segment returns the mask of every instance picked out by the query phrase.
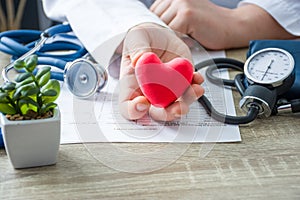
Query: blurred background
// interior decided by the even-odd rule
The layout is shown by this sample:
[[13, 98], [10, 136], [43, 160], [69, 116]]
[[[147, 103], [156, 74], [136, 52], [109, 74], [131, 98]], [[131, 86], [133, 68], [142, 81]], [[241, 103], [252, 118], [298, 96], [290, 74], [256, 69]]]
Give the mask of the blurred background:
[[42, 4], [41, 0], [1, 0], [0, 9], [0, 32], [8, 30], [23, 29], [32, 29], [43, 30], [52, 25], [54, 23], [48, 19], [45, 15], [43, 11]]
[[[42, 0], [1, 0], [0, 7], [0, 32], [8, 30], [25, 29], [31, 29], [44, 30], [50, 26], [54, 25], [55, 22], [53, 22], [46, 17], [43, 11], [42, 4]], [[226, 7], [232, 8], [236, 6], [236, 5], [239, 0], [211, 0], [212, 2], [217, 3], [221, 5], [226, 5]], [[145, 5], [149, 7], [155, 0], [141, 0]]]

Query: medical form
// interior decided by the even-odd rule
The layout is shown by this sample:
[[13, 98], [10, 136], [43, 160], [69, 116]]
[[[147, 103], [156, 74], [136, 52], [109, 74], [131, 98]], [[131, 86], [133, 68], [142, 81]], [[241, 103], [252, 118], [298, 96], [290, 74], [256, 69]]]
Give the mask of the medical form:
[[[198, 102], [195, 102], [191, 105], [189, 113], [178, 120], [169, 122], [158, 122], [153, 120], [147, 116], [139, 120], [130, 121], [123, 118], [118, 111], [118, 80], [109, 77], [108, 85], [92, 98], [83, 100], [73, 97], [63, 84], [60, 96], [58, 100], [62, 115], [62, 123], [61, 144], [69, 143], [110, 142], [156, 142], [179, 143], [194, 143], [217, 142], [232, 142], [241, 141], [240, 133], [238, 126], [225, 124], [212, 119]], [[231, 90], [213, 84], [206, 81], [203, 84], [205, 90], [205, 94], [219, 111], [234, 115], [235, 111], [233, 99]], [[193, 53], [193, 59], [195, 63], [211, 58], [220, 57], [225, 57], [224, 51], [215, 51], [211, 52], [205, 52], [201, 55]], [[228, 72], [225, 71], [221, 74], [224, 78], [228, 77]]]

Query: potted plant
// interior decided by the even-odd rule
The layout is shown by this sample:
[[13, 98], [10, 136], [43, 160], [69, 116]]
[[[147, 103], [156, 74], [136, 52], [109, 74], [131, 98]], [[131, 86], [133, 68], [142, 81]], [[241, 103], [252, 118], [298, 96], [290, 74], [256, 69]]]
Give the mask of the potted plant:
[[37, 69], [37, 56], [33, 55], [21, 60], [17, 60], [14, 64], [14, 68], [23, 71], [16, 76], [15, 82], [5, 82], [0, 88], [0, 105], [2, 133], [6, 151], [9, 158], [14, 168], [23, 168], [32, 167], [55, 164], [57, 157], [60, 141], [60, 113], [56, 103], [54, 103], [60, 92], [60, 83], [56, 80], [50, 79], [51, 73], [51, 67], [47, 66]]

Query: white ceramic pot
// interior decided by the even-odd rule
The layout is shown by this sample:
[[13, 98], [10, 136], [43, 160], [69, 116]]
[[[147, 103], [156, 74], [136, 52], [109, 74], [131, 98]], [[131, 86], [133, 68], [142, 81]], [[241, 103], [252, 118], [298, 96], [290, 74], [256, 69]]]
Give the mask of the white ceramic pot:
[[42, 166], [47, 165], [51, 165], [56, 163], [60, 142], [60, 135], [61, 125], [60, 112], [57, 107], [54, 111], [54, 115], [52, 118], [33, 120], [29, 120], [13, 121], [9, 120], [3, 115], [1, 115], [1, 120], [2, 132], [6, 151], [9, 158], [14, 168], [24, 168]]

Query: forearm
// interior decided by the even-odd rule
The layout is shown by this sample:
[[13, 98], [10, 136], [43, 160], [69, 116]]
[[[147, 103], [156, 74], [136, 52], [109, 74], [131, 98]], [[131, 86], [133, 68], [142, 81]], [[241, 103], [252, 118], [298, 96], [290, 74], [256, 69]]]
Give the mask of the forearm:
[[300, 1], [298, 0], [247, 0], [243, 0], [237, 5], [240, 7], [251, 4], [252, 5], [257, 5], [271, 15], [285, 30], [293, 35], [298, 36], [300, 36]]
[[225, 48], [232, 48], [244, 46], [247, 46], [250, 40], [261, 39], [289, 39], [297, 37], [288, 32], [268, 13], [263, 9], [256, 5], [248, 4], [249, 5], [242, 6], [236, 9], [232, 10], [232, 23], [230, 23], [231, 37], [229, 37]]

